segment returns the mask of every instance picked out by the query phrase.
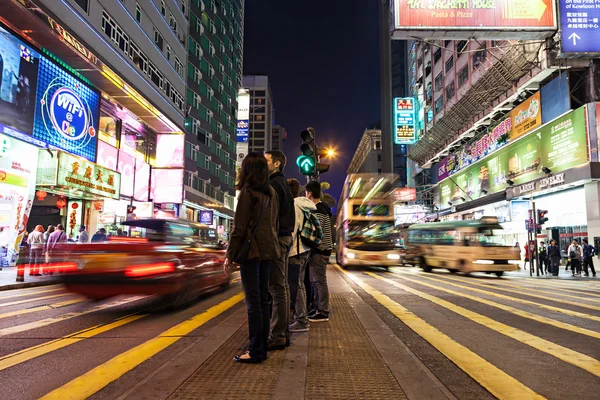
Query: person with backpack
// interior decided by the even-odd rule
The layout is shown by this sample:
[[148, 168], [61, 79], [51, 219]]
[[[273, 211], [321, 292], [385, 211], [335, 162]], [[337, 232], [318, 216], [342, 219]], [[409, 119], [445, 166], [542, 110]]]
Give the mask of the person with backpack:
[[571, 261], [571, 268], [573, 275], [571, 276], [581, 276], [581, 263], [583, 259], [583, 253], [582, 248], [579, 244], [578, 240], [574, 239], [572, 243], [568, 249], [568, 254]]
[[596, 274], [595, 268], [593, 262], [593, 258], [596, 253], [595, 247], [589, 244], [587, 239], [583, 239], [583, 268], [585, 276], [589, 278], [589, 273], [588, 266], [591, 271], [594, 278]]
[[323, 239], [323, 232], [318, 219], [313, 212], [317, 209], [316, 205], [306, 197], [299, 197], [300, 185], [298, 179], [287, 179], [294, 199], [295, 215], [295, 222], [294, 229], [292, 233], [292, 246], [289, 259], [290, 269], [292, 271], [292, 265], [298, 266], [298, 277], [290, 285], [291, 289], [294, 285], [297, 287], [296, 296], [292, 296], [292, 307], [295, 311], [292, 322], [289, 327], [290, 333], [305, 332], [309, 330], [309, 324], [307, 307], [306, 290], [304, 283], [306, 273], [306, 269], [310, 256], [310, 251], [318, 247], [321, 243]]
[[309, 265], [310, 280], [315, 292], [314, 297], [314, 304], [315, 310], [309, 314], [309, 322], [324, 322], [329, 321], [329, 294], [327, 282], [327, 267], [333, 247], [332, 224], [332, 213], [330, 207], [321, 201], [321, 186], [319, 182], [311, 181], [306, 186], [306, 196], [316, 205], [316, 209], [315, 213], [320, 223], [323, 233], [323, 240], [317, 248], [311, 251], [311, 255]]
[[267, 161], [269, 172], [269, 183], [278, 195], [279, 215], [279, 221], [278, 238], [280, 250], [280, 258], [271, 263], [269, 278], [269, 292], [272, 298], [271, 333], [269, 341], [268, 350], [283, 350], [290, 345], [289, 319], [290, 309], [290, 290], [288, 282], [288, 258], [292, 243], [292, 232], [294, 228], [295, 217], [294, 200], [286, 179], [283, 173], [287, 160], [285, 155], [279, 151], [268, 151], [263, 154]]

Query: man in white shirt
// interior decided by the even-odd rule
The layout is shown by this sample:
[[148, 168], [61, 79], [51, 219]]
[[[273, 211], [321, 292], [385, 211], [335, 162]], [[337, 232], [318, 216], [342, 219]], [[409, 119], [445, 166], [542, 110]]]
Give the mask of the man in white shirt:
[[578, 240], [574, 239], [572, 243], [569, 247], [567, 252], [569, 257], [571, 261], [571, 269], [574, 276], [581, 276], [581, 271], [582, 267], [581, 264], [583, 257], [582, 247], [579, 244]]

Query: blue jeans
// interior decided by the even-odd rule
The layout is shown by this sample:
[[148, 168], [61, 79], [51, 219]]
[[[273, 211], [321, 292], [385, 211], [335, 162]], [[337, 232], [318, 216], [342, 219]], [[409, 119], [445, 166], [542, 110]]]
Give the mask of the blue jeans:
[[241, 278], [244, 290], [248, 316], [249, 342], [249, 350], [251, 358], [266, 359], [267, 355], [267, 344], [269, 335], [270, 325], [268, 298], [269, 275], [270, 261], [264, 261], [256, 260], [250, 260], [240, 266], [240, 270]]

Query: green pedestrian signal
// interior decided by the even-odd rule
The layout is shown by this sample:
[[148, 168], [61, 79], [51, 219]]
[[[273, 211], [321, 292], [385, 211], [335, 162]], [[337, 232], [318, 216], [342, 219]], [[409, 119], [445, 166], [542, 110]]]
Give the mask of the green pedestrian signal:
[[300, 155], [297, 159], [296, 163], [300, 170], [303, 175], [310, 176], [314, 175], [315, 166], [315, 162], [313, 157], [304, 155]]

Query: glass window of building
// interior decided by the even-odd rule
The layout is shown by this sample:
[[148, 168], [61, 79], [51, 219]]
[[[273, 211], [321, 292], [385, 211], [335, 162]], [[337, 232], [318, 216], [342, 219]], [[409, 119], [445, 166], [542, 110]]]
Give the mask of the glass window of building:
[[441, 72], [436, 76], [435, 81], [435, 90], [439, 92], [440, 91], [442, 90], [442, 74]]
[[468, 81], [469, 77], [469, 70], [468, 65], [461, 69], [458, 75], [458, 87], [461, 87]]
[[464, 40], [463, 41], [459, 41], [457, 44], [457, 51], [459, 55], [460, 55], [467, 50], [468, 46], [468, 41]]
[[85, 12], [88, 13], [89, 9], [89, 0], [74, 0], [77, 5]]
[[142, 15], [141, 6], [136, 2], [135, 14], [135, 18], [138, 23], [141, 24], [142, 19]]
[[171, 56], [171, 47], [168, 45], [166, 45], [166, 56], [167, 60], [169, 60], [170, 62]]
[[445, 73], [449, 73], [452, 69], [454, 65], [454, 60], [453, 56], [449, 56], [451, 57], [446, 61], [445, 66]]
[[442, 55], [442, 51], [441, 48], [439, 48], [435, 51], [434, 56], [434, 63], [436, 63], [440, 60]]
[[478, 67], [484, 63], [487, 57], [487, 50], [485, 46], [485, 44], [482, 48], [474, 53], [472, 58], [473, 62], [472, 66], [473, 70], [477, 69]]
[[262, 90], [258, 90], [255, 92], [255, 96], [260, 97], [265, 97], [266, 95], [266, 91]]
[[163, 52], [164, 40], [162, 36], [155, 27], [153, 30], [154, 36], [154, 41], [158, 48]]
[[446, 99], [447, 101], [451, 99], [455, 96], [455, 82], [453, 81], [448, 85], [446, 87]]
[[443, 94], [435, 100], [435, 112], [436, 114], [440, 112], [443, 108], [444, 104], [444, 98]]
[[161, 0], [160, 8], [161, 14], [164, 16], [162, 17], [166, 17], [166, 8], [164, 0]]
[[99, 131], [98, 138], [103, 141], [117, 148], [119, 147], [118, 126], [118, 121], [117, 119], [102, 112], [99, 121]]

